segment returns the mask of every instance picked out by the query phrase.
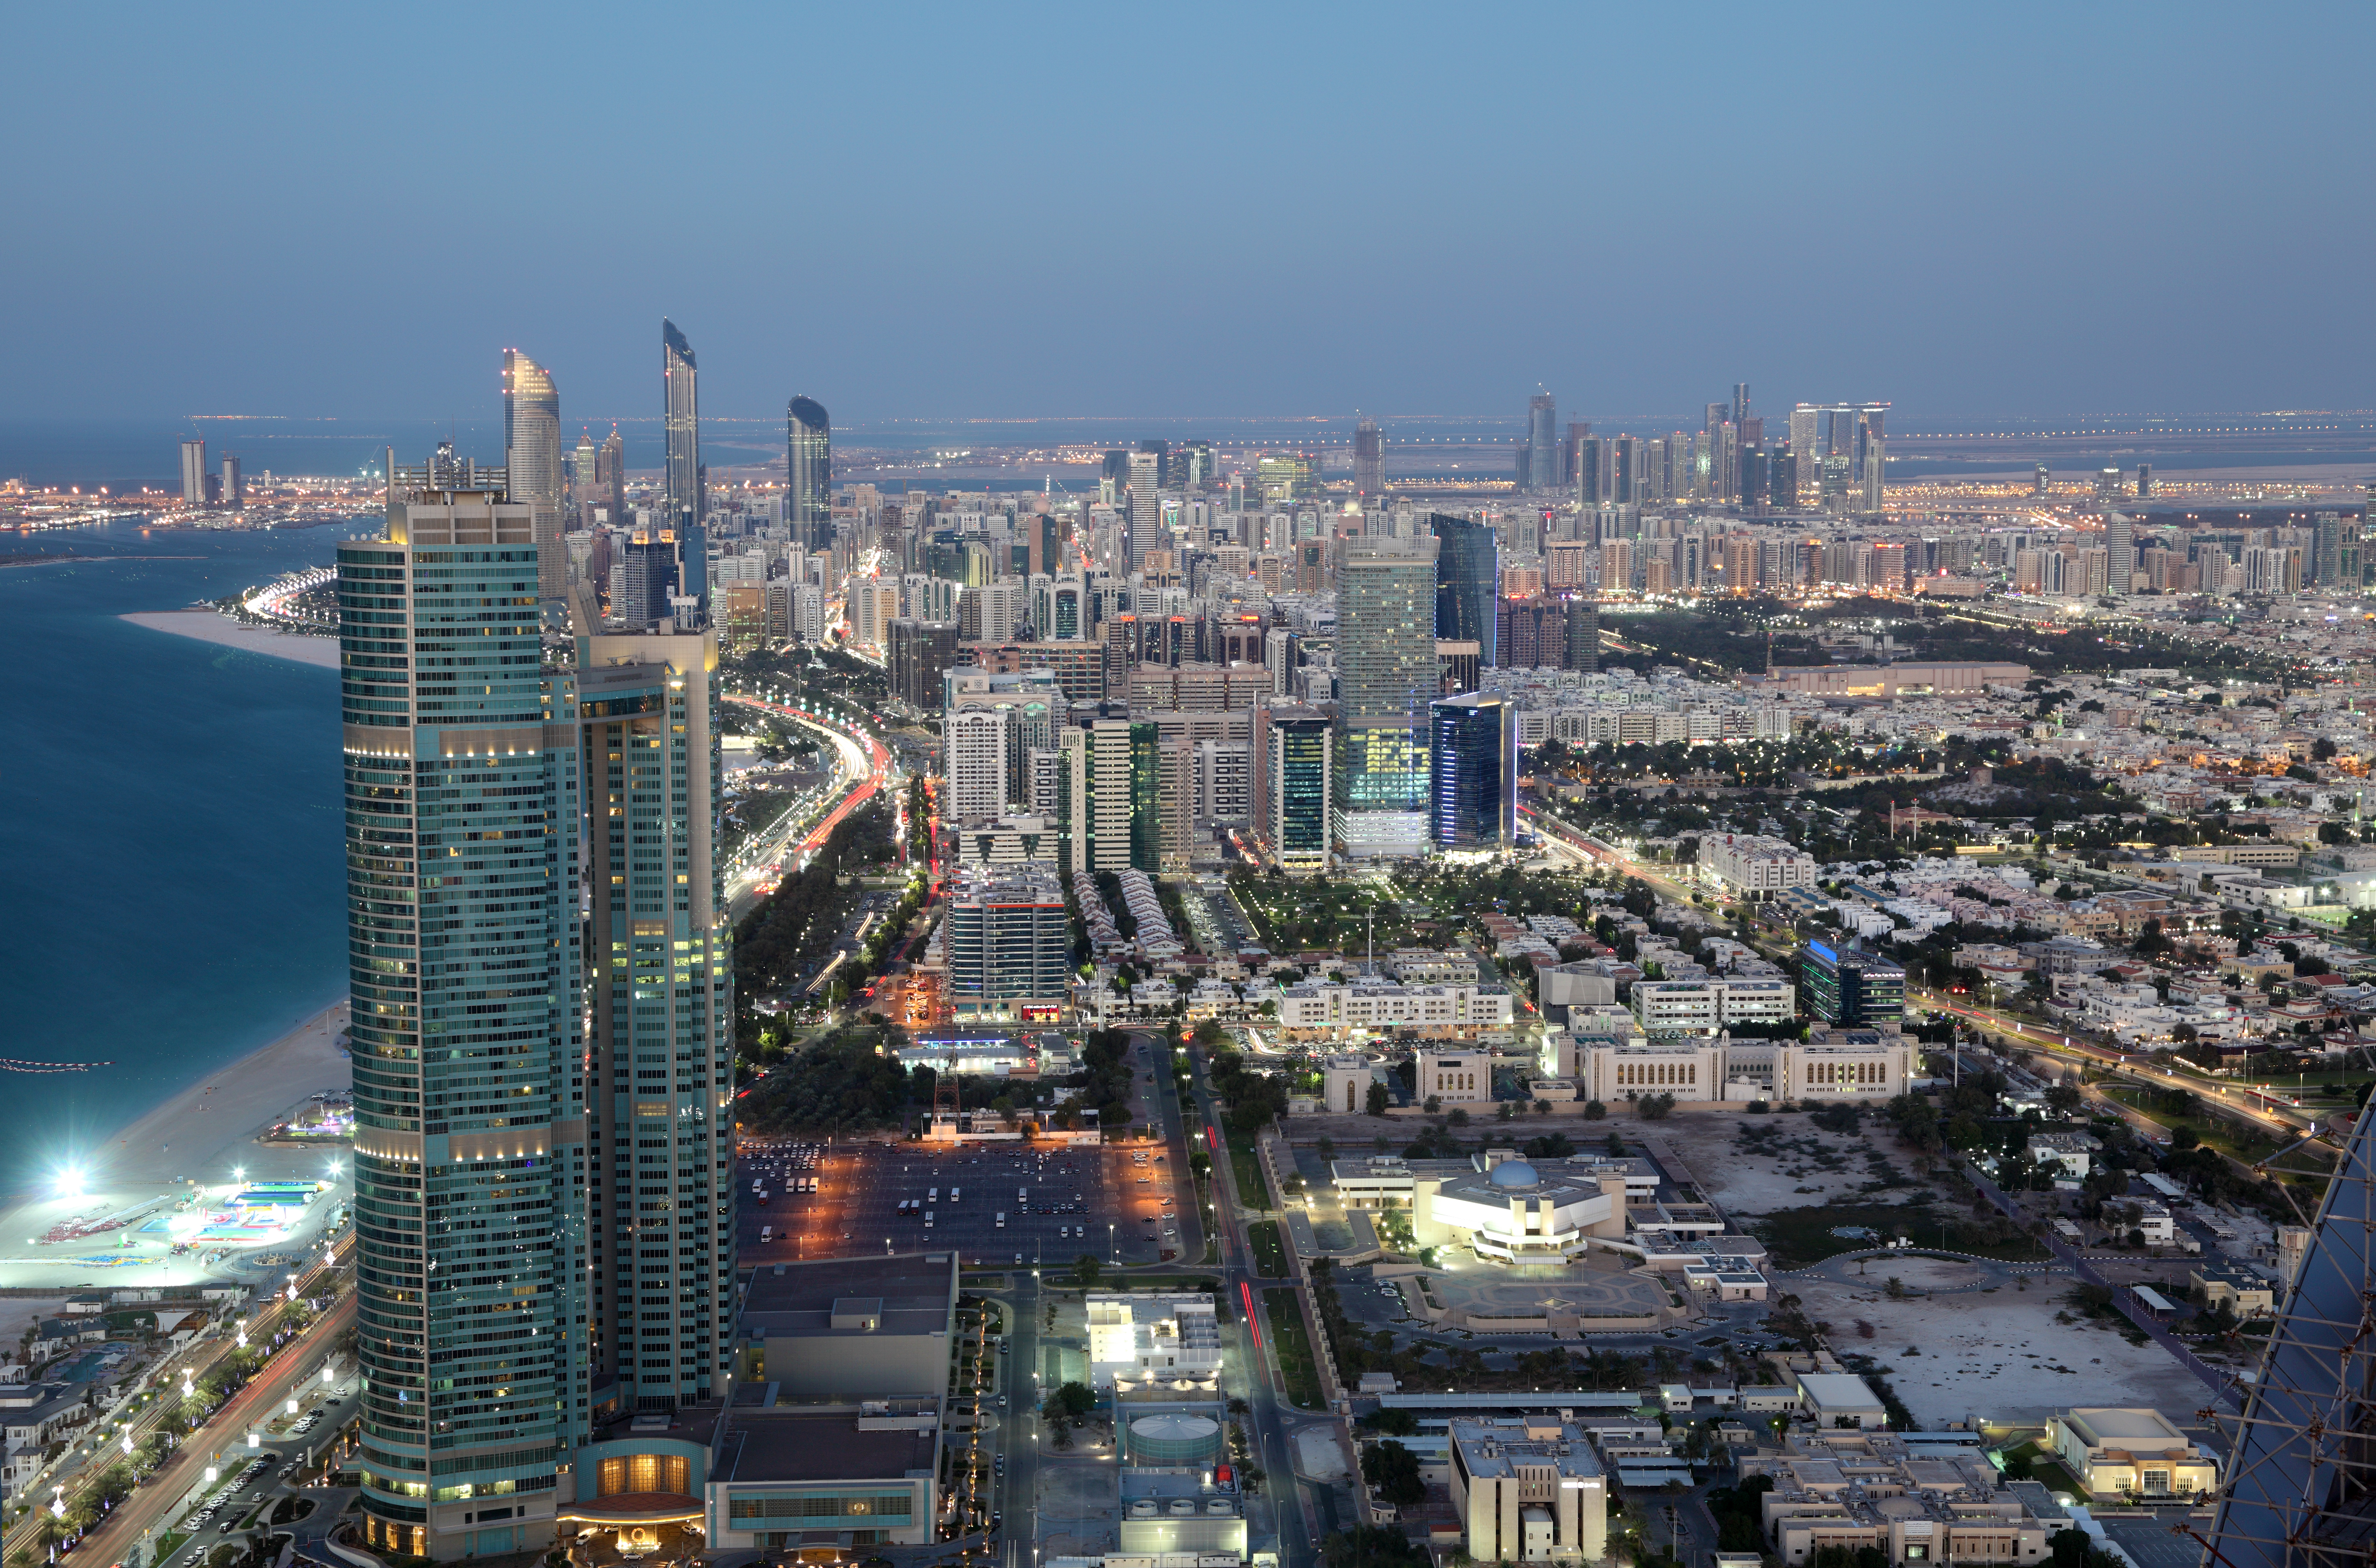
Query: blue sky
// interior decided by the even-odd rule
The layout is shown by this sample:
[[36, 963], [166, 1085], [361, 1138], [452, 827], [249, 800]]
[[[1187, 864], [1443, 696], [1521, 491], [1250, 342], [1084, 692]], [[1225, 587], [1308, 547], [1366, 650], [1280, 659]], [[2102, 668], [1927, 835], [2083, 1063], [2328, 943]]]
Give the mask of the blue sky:
[[702, 357], [705, 411], [766, 417], [803, 391], [848, 422], [906, 418], [1519, 410], [1538, 382], [1578, 412], [1693, 411], [1745, 377], [1768, 410], [1799, 398], [1890, 398], [1899, 423], [2064, 412], [2370, 406], [2371, 138], [2364, 82], [2376, 8], [2152, 6], [605, 7], [13, 7], [1, 35], [20, 67], [0, 109], [10, 325], [0, 416], [74, 418], [231, 412], [434, 417], [492, 412], [506, 343], [553, 366], [568, 422], [658, 410], [659, 317], [673, 316]]

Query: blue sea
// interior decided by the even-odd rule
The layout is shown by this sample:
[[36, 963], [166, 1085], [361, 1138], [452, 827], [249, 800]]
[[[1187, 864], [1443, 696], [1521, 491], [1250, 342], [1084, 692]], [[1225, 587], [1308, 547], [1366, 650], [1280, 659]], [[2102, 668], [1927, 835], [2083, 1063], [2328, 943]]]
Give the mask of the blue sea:
[[266, 580], [290, 568], [330, 564], [338, 540], [377, 528], [374, 518], [353, 525], [268, 533], [220, 533], [120, 523], [25, 536], [0, 533], [0, 557], [67, 552], [99, 560], [42, 566], [0, 566], [0, 645], [10, 663], [0, 701], [0, 881], [12, 912], [9, 974], [0, 991], [0, 1058], [114, 1063], [82, 1075], [0, 1074], [12, 1134], [0, 1143], [0, 1190], [20, 1190], [208, 1072], [255, 1049], [344, 995], [344, 901], [336, 671], [146, 629], [118, 619], [123, 612], [175, 609]]

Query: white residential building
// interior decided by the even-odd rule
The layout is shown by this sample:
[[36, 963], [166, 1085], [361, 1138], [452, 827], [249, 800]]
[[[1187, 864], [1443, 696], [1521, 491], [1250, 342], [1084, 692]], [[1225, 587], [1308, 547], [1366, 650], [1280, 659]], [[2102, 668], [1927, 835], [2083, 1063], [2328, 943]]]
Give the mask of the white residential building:
[[1781, 840], [1760, 836], [1712, 833], [1700, 840], [1699, 863], [1727, 887], [1740, 895], [1769, 896], [1785, 888], [1814, 884], [1818, 873], [1812, 856]]

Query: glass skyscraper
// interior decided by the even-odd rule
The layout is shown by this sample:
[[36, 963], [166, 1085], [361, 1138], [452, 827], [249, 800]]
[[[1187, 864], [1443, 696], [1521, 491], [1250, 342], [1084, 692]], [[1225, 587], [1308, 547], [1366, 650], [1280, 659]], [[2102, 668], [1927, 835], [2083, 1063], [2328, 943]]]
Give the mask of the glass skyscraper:
[[1428, 784], [1427, 713], [1439, 686], [1434, 615], [1439, 541], [1431, 535], [1415, 538], [1367, 536], [1347, 539], [1338, 572], [1339, 773], [1337, 831], [1348, 856], [1415, 856], [1425, 852]]
[[795, 396], [788, 404], [788, 516], [792, 541], [812, 552], [827, 549], [832, 542], [830, 427], [826, 410], [812, 398]]
[[1312, 874], [1325, 871], [1331, 850], [1332, 766], [1335, 733], [1331, 719], [1317, 711], [1290, 712], [1273, 708], [1268, 729], [1266, 833], [1272, 853], [1288, 874]]
[[1438, 513], [1430, 515], [1430, 529], [1439, 542], [1436, 576], [1433, 635], [1438, 639], [1479, 642], [1482, 667], [1497, 667], [1498, 539], [1494, 530], [1484, 523]]
[[[362, 1442], [358, 1460], [367, 1542], [384, 1550], [446, 1558], [549, 1544], [559, 1476], [588, 1417], [584, 1188], [588, 1142], [584, 1061], [576, 678], [570, 648], [541, 636], [532, 506], [507, 496], [503, 470], [392, 470], [385, 538], [338, 548], [351, 982]], [[503, 1526], [481, 1528], [471, 1497], [510, 1494]]]
[[1527, 454], [1529, 487], [1536, 490], [1557, 489], [1563, 483], [1562, 445], [1556, 431], [1556, 399], [1552, 394], [1539, 393], [1530, 397]]
[[714, 634], [602, 631], [586, 588], [574, 595], [575, 637], [542, 629], [533, 505], [509, 496], [505, 472], [459, 464], [392, 472], [385, 538], [339, 547], [353, 1043], [363, 1533], [375, 1549], [446, 1559], [544, 1550], [577, 1508], [576, 1452], [606, 1422], [721, 1396], [731, 1301], [731, 957], [714, 834], [719, 801]]
[[1515, 710], [1502, 696], [1473, 693], [1439, 699], [1431, 705], [1431, 787], [1429, 823], [1431, 843], [1439, 849], [1492, 849], [1508, 845], [1513, 833], [1516, 756]]
[[563, 459], [557, 389], [549, 372], [517, 350], [505, 350], [503, 372], [505, 455], [508, 496], [531, 507], [532, 532], [539, 548], [539, 598], [557, 601], [565, 591], [567, 556], [561, 545], [563, 528]]
[[663, 319], [663, 344], [666, 527], [673, 529], [689, 513], [695, 523], [703, 516], [705, 477], [699, 450], [696, 362], [687, 339], [670, 320]]
[[1824, 1023], [1840, 1027], [1859, 1027], [1903, 1019], [1906, 978], [1904, 969], [1876, 956], [1852, 950], [1842, 953], [1823, 943], [1808, 943], [1801, 965], [1800, 981], [1810, 1011]]

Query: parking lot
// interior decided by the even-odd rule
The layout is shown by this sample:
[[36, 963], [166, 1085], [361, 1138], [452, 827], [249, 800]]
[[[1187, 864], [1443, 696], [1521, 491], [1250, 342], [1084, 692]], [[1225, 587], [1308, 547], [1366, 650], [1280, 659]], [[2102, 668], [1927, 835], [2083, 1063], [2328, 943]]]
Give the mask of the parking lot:
[[[1025, 1144], [838, 1143], [790, 1139], [745, 1142], [738, 1162], [739, 1242], [742, 1265], [871, 1252], [955, 1248], [968, 1265], [1068, 1265], [1084, 1253], [1123, 1264], [1154, 1262], [1181, 1245], [1177, 1207], [1194, 1197], [1164, 1144], [1135, 1141], [1108, 1146], [1045, 1146]], [[753, 1182], [762, 1182], [767, 1202], [762, 1207]], [[809, 1179], [816, 1183], [814, 1194], [797, 1190]]]

